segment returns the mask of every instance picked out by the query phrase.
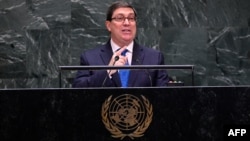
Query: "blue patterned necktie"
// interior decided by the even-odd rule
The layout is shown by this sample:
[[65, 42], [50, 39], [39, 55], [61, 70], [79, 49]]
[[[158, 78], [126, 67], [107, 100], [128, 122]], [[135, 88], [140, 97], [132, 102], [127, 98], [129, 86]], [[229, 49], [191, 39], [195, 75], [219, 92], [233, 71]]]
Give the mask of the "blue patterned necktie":
[[[127, 87], [128, 83], [129, 73], [131, 71], [124, 69], [120, 69], [119, 72], [120, 77], [121, 81], [122, 87]], [[127, 49], [125, 50], [121, 53], [122, 56], [126, 56], [126, 52], [129, 51]], [[128, 62], [128, 60], [125, 65], [129, 65]]]

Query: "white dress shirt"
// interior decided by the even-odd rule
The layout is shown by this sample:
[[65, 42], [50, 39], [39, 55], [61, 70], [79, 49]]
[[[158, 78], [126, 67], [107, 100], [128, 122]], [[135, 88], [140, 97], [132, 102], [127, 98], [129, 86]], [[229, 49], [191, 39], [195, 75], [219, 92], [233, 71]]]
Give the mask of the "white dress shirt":
[[[126, 57], [128, 58], [128, 62], [130, 66], [132, 62], [132, 55], [133, 49], [134, 41], [133, 41], [126, 47], [128, 51], [126, 53]], [[115, 52], [120, 48], [122, 47], [120, 47], [115, 43], [114, 42], [111, 38], [111, 45], [113, 53]]]

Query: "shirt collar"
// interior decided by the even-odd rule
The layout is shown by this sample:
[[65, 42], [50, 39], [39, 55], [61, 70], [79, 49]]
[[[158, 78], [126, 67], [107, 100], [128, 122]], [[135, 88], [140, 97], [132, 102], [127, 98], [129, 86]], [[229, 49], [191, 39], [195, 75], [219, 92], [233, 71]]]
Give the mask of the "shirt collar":
[[[111, 38], [111, 43], [112, 51], [115, 52], [120, 48], [122, 47], [119, 47]], [[127, 50], [132, 53], [133, 52], [133, 48], [134, 42], [133, 40], [127, 47]]]

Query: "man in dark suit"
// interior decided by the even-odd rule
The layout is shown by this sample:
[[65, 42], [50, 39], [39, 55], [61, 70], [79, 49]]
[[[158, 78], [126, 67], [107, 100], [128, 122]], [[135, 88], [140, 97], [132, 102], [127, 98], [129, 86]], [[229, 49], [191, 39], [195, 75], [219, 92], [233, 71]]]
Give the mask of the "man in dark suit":
[[[136, 65], [164, 65], [164, 57], [162, 53], [156, 50], [142, 46], [135, 42], [134, 39], [136, 35], [136, 11], [132, 6], [127, 3], [122, 1], [119, 1], [112, 4], [109, 8], [107, 12], [106, 23], [105, 22], [107, 28], [110, 33], [110, 40], [106, 44], [90, 50], [84, 52], [81, 56], [80, 65], [106, 65], [113, 66]], [[79, 70], [73, 83], [73, 87], [139, 87], [162, 86], [167, 86], [168, 80], [169, 79], [166, 70], [130, 70], [127, 77], [125, 84], [120, 80], [124, 78], [118, 74], [122, 74], [122, 70], [115, 70]]]

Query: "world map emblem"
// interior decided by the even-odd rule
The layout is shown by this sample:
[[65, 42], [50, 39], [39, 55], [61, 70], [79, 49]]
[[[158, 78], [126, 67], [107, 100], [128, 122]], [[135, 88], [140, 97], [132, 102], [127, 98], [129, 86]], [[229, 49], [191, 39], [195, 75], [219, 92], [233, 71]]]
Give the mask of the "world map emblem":
[[107, 130], [111, 133], [113, 138], [120, 138], [121, 140], [125, 138], [125, 137], [129, 137], [132, 139], [140, 137], [142, 137], [152, 121], [153, 113], [153, 109], [152, 105], [147, 98], [142, 95], [139, 97], [129, 94], [123, 94], [113, 98], [112, 99], [112, 95], [104, 101], [101, 112], [102, 118], [102, 120]]

